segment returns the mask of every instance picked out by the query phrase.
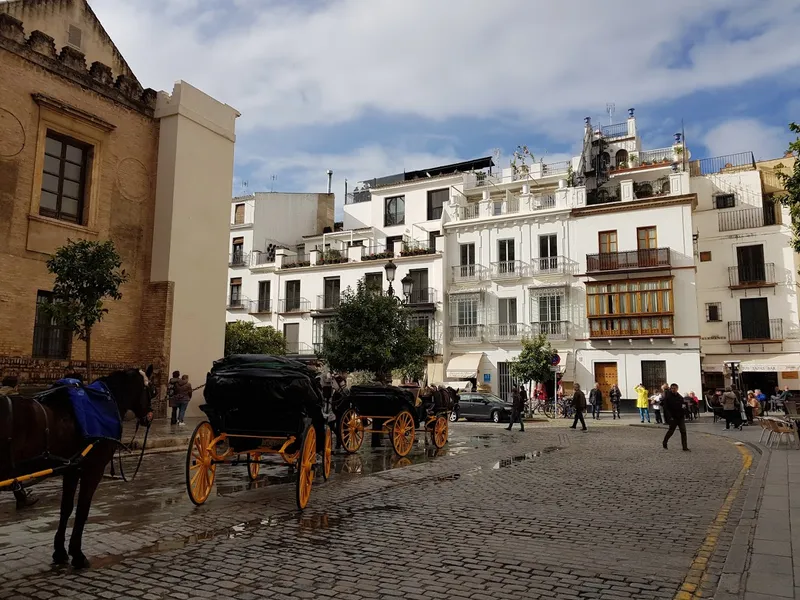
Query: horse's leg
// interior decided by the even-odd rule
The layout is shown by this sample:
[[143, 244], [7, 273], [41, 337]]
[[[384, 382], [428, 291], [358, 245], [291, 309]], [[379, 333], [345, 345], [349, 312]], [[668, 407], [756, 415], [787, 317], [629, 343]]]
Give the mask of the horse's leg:
[[69, 560], [68, 554], [65, 548], [65, 544], [66, 528], [74, 506], [74, 497], [78, 485], [79, 477], [77, 470], [70, 470], [63, 477], [62, 494], [59, 525], [54, 540], [54, 547], [53, 562], [57, 564], [67, 564]]
[[87, 520], [93, 496], [102, 478], [107, 462], [97, 462], [83, 468], [80, 480], [80, 487], [75, 520], [69, 545], [69, 554], [72, 558], [72, 566], [77, 569], [89, 568], [90, 564], [88, 560], [82, 552], [82, 536]]

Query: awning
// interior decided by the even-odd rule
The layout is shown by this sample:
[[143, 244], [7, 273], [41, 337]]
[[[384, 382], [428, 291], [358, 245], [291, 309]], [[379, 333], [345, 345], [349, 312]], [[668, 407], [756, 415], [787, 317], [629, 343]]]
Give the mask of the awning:
[[467, 379], [476, 378], [481, 361], [484, 356], [483, 352], [476, 352], [459, 355], [452, 357], [448, 363], [446, 372], [447, 378], [454, 379]]
[[732, 361], [739, 362], [739, 372], [789, 372], [800, 371], [800, 353], [786, 353], [780, 354], [751, 355], [745, 360], [742, 356], [730, 355], [717, 355], [703, 357], [702, 370], [706, 372], [726, 372], [725, 364]]

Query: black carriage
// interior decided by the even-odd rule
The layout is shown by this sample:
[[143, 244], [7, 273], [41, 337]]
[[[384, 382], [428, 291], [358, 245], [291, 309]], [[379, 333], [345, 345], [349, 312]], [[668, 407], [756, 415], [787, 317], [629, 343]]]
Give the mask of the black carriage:
[[330, 476], [332, 455], [331, 433], [326, 425], [322, 392], [314, 371], [301, 363], [281, 357], [262, 355], [233, 355], [215, 362], [207, 377], [204, 393], [205, 404], [200, 407], [209, 419], [199, 424], [192, 435], [187, 453], [186, 474], [187, 491], [192, 502], [199, 505], [206, 501], [211, 492], [218, 464], [246, 464], [250, 478], [255, 479], [267, 455], [278, 455], [297, 472], [296, 499], [300, 510], [308, 504], [312, 484], [320, 454], [324, 480]]

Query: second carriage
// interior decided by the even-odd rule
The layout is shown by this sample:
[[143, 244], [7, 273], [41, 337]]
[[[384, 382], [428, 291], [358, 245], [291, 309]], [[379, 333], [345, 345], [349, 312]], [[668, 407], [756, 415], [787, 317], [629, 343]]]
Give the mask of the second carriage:
[[394, 451], [403, 458], [413, 449], [417, 431], [429, 437], [436, 448], [443, 448], [449, 439], [449, 418], [456, 401], [455, 392], [444, 388], [430, 388], [423, 390], [417, 387], [402, 387], [378, 385], [361, 385], [352, 387], [339, 408], [338, 431], [342, 446], [350, 453], [356, 452], [361, 448], [366, 433], [389, 435]]

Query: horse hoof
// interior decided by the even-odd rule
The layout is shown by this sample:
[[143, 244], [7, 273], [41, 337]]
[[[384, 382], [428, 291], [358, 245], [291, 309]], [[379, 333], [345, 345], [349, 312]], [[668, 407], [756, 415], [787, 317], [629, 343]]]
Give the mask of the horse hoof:
[[72, 565], [73, 569], [79, 570], [86, 569], [90, 568], [90, 564], [88, 560], [84, 555], [80, 554], [81, 555], [73, 556], [72, 561]]
[[70, 559], [68, 553], [64, 549], [58, 550], [54, 552], [53, 557], [53, 564], [58, 565], [67, 565]]

